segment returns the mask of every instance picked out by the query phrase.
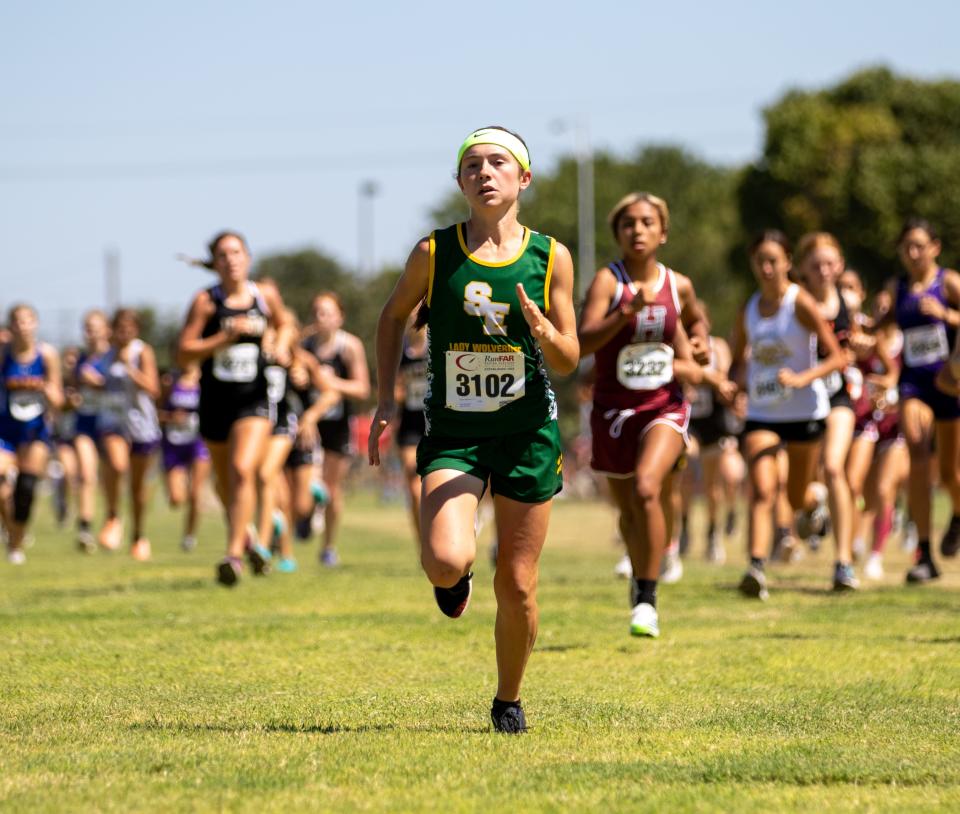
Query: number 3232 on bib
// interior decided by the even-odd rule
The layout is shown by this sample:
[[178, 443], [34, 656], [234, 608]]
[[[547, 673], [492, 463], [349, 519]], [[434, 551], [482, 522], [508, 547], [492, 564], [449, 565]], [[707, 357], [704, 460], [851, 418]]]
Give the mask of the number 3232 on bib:
[[493, 412], [522, 397], [525, 391], [524, 354], [515, 352], [495, 353], [445, 351], [446, 405], [448, 409], [465, 412]]

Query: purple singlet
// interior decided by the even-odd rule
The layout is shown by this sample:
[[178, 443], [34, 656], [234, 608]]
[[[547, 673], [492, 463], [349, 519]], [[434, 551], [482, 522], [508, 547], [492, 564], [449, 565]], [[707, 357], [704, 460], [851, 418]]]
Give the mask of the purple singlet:
[[179, 410], [188, 413], [183, 421], [166, 421], [163, 427], [163, 464], [166, 471], [179, 467], [190, 467], [196, 459], [205, 460], [209, 458], [209, 453], [199, 434], [199, 417], [198, 413], [200, 392], [199, 385], [184, 386], [177, 379], [163, 408], [167, 411]]
[[948, 358], [956, 340], [956, 330], [944, 322], [922, 313], [920, 309], [921, 298], [930, 296], [946, 307], [950, 307], [944, 288], [945, 269], [939, 268], [932, 284], [922, 293], [911, 293], [909, 278], [905, 274], [898, 279], [895, 306], [896, 319], [904, 338], [902, 365], [899, 381], [901, 403], [912, 398], [919, 399], [931, 407], [938, 420], [949, 420], [960, 418], [960, 400], [944, 393], [935, 387], [934, 380]]

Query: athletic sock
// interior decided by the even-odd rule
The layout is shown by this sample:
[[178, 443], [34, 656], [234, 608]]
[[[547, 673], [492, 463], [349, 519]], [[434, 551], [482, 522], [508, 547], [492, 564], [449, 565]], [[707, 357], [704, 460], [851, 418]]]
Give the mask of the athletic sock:
[[492, 713], [497, 716], [498, 716], [507, 710], [513, 708], [521, 708], [521, 703], [519, 699], [515, 701], [503, 701], [496, 697], [492, 701]]
[[633, 582], [633, 606], [644, 603], [649, 604], [655, 608], [657, 600], [657, 580], [638, 579], [634, 577]]
[[894, 507], [891, 505], [887, 505], [877, 512], [874, 521], [874, 539], [872, 550], [875, 554], [883, 551], [887, 538], [892, 530], [894, 513]]
[[932, 562], [932, 559], [929, 539], [922, 539], [918, 541], [917, 552], [917, 562], [921, 563], [925, 562], [928, 563]]
[[750, 566], [759, 570], [763, 572], [765, 564], [764, 558], [752, 556], [750, 558]]
[[775, 534], [774, 537], [776, 543], [787, 537], [791, 536], [791, 528], [783, 526], [778, 526], [775, 530]]
[[84, 519], [78, 519], [77, 526], [78, 530], [82, 532], [86, 532], [90, 530], [91, 526], [91, 521]]
[[716, 524], [714, 521], [710, 521], [708, 528], [708, 539], [714, 536], [716, 532]]

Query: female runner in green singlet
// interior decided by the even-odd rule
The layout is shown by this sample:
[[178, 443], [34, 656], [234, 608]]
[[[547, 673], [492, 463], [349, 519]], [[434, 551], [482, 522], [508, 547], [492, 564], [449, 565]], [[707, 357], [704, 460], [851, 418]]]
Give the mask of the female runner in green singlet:
[[421, 316], [428, 326], [428, 390], [425, 399], [425, 435], [418, 447], [418, 471], [422, 478], [421, 561], [442, 611], [454, 619], [466, 609], [472, 588], [471, 568], [477, 553], [473, 519], [488, 481], [494, 498], [499, 548], [494, 586], [498, 606], [495, 631], [499, 683], [491, 712], [496, 731], [515, 733], [527, 729], [520, 698], [521, 679], [536, 637], [538, 615], [536, 595], [539, 556], [545, 540], [552, 499], [562, 486], [562, 455], [556, 421], [556, 403], [546, 371], [547, 364], [561, 375], [571, 374], [580, 358], [572, 299], [574, 266], [566, 247], [523, 226], [517, 220], [519, 194], [531, 184], [529, 153], [521, 138], [503, 128], [489, 127], [471, 133], [458, 151], [457, 180], [470, 208], [470, 219], [422, 238], [410, 255], [403, 274], [381, 313], [377, 336], [378, 404], [368, 448], [370, 464], [379, 465], [378, 437], [396, 414], [395, 383], [407, 317], [423, 301]]

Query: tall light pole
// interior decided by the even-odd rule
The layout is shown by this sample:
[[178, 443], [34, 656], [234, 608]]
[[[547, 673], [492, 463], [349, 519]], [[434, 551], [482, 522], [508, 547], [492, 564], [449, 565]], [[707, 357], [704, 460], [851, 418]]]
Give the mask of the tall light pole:
[[376, 181], [368, 179], [361, 182], [358, 189], [358, 270], [363, 275], [372, 275], [374, 271], [375, 260], [374, 249], [374, 213], [373, 200], [379, 191], [379, 186]]
[[108, 311], [113, 312], [119, 307], [121, 300], [121, 280], [120, 257], [118, 249], [114, 247], [110, 247], [105, 250], [104, 259], [104, 271], [105, 301]]
[[581, 303], [585, 298], [586, 291], [596, 269], [595, 261], [595, 217], [593, 152], [590, 140], [587, 116], [579, 116], [574, 119], [563, 119], [553, 122], [553, 129], [557, 132], [567, 132], [572, 129], [574, 133], [575, 157], [577, 164], [577, 202], [578, 224], [577, 297]]
[[596, 270], [595, 259], [595, 216], [594, 175], [593, 156], [586, 116], [577, 119], [576, 134], [576, 146], [578, 185], [578, 237], [579, 249], [578, 254], [579, 272], [578, 298], [580, 302], [584, 301], [588, 284]]

